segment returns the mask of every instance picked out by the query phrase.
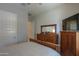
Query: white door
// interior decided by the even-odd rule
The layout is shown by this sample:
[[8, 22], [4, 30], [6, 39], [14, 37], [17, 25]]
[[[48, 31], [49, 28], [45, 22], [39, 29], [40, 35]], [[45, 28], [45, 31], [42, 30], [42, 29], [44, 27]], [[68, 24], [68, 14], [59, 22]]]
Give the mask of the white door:
[[5, 11], [0, 11], [0, 47], [1, 47], [12, 44], [17, 42], [17, 15], [13, 13]]

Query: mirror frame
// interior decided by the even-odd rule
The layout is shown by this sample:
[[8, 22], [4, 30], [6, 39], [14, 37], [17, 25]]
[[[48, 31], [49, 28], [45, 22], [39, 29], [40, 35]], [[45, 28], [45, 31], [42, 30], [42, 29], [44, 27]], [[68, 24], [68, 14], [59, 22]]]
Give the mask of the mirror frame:
[[57, 31], [57, 24], [52, 24], [48, 25], [42, 25], [41, 28], [41, 34], [43, 31], [42, 32], [43, 27], [49, 27], [54, 26], [55, 28], [55, 34]]

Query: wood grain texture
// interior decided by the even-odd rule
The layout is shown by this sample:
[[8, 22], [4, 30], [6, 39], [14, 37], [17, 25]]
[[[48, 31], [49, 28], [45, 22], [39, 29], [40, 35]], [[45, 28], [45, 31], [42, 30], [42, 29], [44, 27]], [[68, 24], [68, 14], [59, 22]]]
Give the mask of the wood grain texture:
[[44, 32], [37, 34], [37, 40], [45, 41], [48, 42], [56, 44], [58, 43], [57, 36], [57, 34], [55, 33], [47, 32], [43, 33]]
[[68, 32], [65, 31], [61, 32], [61, 55], [68, 56], [75, 56], [76, 54], [76, 32]]
[[79, 56], [79, 32], [77, 32], [76, 35], [76, 55]]
[[57, 48], [60, 46], [57, 44], [52, 43], [39, 40], [31, 39], [29, 40], [32, 41], [45, 46], [49, 47], [56, 50], [58, 53], [59, 51]]

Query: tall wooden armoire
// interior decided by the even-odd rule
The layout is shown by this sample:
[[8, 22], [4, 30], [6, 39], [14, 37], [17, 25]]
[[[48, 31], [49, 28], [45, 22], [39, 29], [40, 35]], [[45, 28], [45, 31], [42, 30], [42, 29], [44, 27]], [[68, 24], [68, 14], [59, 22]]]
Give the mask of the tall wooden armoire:
[[66, 31], [61, 31], [61, 55], [66, 56], [77, 56], [75, 55], [79, 56], [79, 32]]

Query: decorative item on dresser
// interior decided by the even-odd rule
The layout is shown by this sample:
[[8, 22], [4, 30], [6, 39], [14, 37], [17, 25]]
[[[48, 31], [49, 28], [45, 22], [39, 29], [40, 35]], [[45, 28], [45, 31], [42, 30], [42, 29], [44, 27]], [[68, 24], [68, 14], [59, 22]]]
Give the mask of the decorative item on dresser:
[[61, 55], [66, 56], [76, 56], [74, 55], [79, 56], [79, 32], [67, 31], [61, 31]]

